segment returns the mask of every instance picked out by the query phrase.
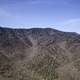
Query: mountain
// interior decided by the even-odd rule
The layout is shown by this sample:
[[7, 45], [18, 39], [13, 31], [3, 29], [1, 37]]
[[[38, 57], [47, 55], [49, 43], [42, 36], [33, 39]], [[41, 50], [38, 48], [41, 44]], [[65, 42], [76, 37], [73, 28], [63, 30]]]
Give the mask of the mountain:
[[4, 28], [0, 27], [0, 80], [80, 80], [80, 35], [76, 33], [72, 32], [64, 32], [57, 30], [49, 28], [41, 28], [23, 29], [16, 29]]

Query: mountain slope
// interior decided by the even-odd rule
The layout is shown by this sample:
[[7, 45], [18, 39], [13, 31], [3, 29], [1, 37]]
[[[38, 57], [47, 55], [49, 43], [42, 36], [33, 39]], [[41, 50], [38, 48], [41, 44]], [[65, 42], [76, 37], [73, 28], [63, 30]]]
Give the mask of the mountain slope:
[[80, 35], [76, 33], [72, 33], [64, 32], [49, 28], [43, 28], [45, 29], [40, 28], [24, 29], [16, 29], [4, 28], [0, 27], [0, 80], [80, 80], [80, 45]]

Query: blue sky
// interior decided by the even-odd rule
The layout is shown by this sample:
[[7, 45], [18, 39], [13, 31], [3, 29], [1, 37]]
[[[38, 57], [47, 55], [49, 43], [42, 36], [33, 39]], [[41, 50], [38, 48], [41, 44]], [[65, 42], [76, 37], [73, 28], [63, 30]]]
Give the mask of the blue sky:
[[80, 34], [80, 0], [0, 0], [0, 25], [2, 26], [16, 28], [24, 28], [39, 27], [49, 27], [59, 29], [65, 31], [79, 32]]

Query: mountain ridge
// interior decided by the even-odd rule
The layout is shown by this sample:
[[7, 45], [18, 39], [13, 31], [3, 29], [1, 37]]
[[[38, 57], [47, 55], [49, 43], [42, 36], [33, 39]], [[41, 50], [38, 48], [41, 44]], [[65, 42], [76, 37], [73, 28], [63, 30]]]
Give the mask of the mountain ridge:
[[0, 79], [3, 80], [80, 80], [80, 60], [80, 35], [76, 33], [72, 32], [65, 32], [54, 29], [48, 28], [41, 28], [23, 29], [18, 29], [4, 28], [0, 27]]

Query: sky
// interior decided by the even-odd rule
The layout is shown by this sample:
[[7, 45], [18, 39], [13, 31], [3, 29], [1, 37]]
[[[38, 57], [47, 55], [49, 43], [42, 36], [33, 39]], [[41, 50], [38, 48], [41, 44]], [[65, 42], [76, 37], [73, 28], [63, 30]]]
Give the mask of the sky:
[[0, 0], [0, 26], [6, 27], [17, 28], [27, 28], [38, 27], [53, 28], [58, 29], [64, 31], [72, 32], [76, 32], [80, 33], [80, 0]]

